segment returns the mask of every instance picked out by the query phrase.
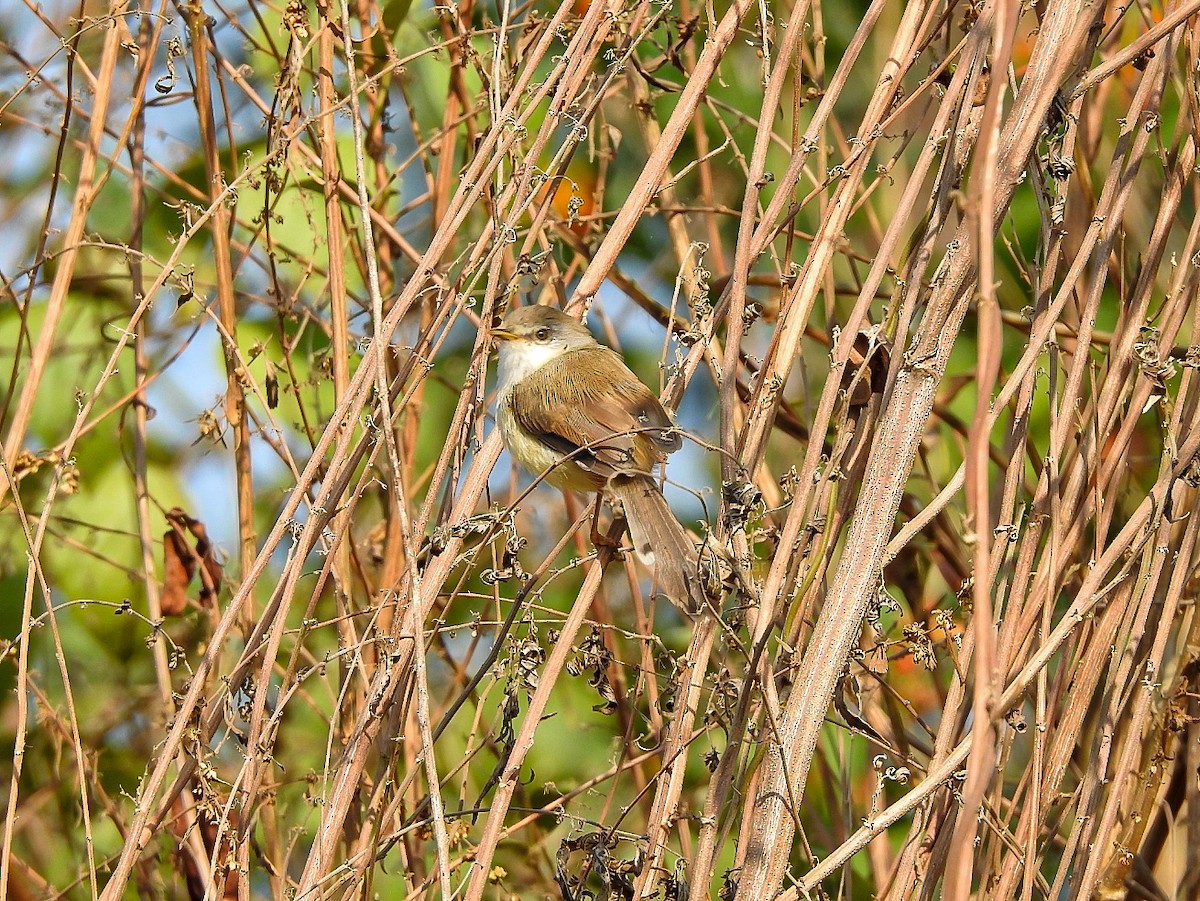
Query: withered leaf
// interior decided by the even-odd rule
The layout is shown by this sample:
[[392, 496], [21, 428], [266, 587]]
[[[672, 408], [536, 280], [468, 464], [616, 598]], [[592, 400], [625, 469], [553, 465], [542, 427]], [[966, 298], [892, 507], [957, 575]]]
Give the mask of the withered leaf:
[[275, 368], [271, 361], [267, 360], [265, 364], [265, 391], [268, 408], [273, 410], [277, 408], [279, 404], [279, 383]]
[[[174, 508], [166, 514], [171, 528], [164, 536], [164, 581], [162, 607], [165, 615], [179, 615], [186, 608], [187, 588], [196, 572], [198, 560], [200, 565], [201, 586], [199, 601], [201, 605], [208, 607], [214, 603], [223, 578], [223, 568], [216, 555], [203, 523], [191, 517], [180, 508]], [[188, 546], [186, 530], [194, 540], [194, 549]]]
[[880, 393], [885, 389], [890, 360], [890, 353], [886, 344], [866, 330], [862, 330], [856, 335], [853, 347], [842, 376], [842, 387], [849, 392], [849, 402], [852, 407], [864, 405], [868, 403], [873, 393]]
[[177, 616], [183, 613], [187, 605], [187, 588], [194, 574], [196, 566], [196, 558], [181, 534], [173, 528], [165, 532], [163, 538], [164, 552], [164, 579], [161, 597], [161, 609], [163, 614], [169, 616]]
[[201, 561], [201, 570], [202, 586], [199, 600], [204, 606], [209, 606], [214, 602], [223, 578], [223, 567], [216, 557], [212, 544], [207, 535], [205, 526], [198, 520], [189, 518], [185, 524], [195, 539], [195, 550]]
[[[184, 879], [189, 899], [196, 901], [213, 897], [208, 890], [208, 862], [212, 858], [222, 861], [232, 857], [234, 843], [239, 827], [239, 816], [236, 810], [230, 812], [219, 853], [214, 854], [220, 822], [214, 814], [214, 809], [219, 810], [225, 798], [202, 798], [192, 810], [195, 830], [199, 835], [208, 859], [197, 860], [187, 840], [190, 832], [189, 821], [183, 802], [178, 798], [173, 806], [174, 815], [170, 820], [170, 830], [178, 842], [175, 861]], [[238, 897], [238, 880], [236, 872], [219, 872], [214, 883], [218, 898], [233, 900]], [[197, 793], [194, 787], [192, 793]]]

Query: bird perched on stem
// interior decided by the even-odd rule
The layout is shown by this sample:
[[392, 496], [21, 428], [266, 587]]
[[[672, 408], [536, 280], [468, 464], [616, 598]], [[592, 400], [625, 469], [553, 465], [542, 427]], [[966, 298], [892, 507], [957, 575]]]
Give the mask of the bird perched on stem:
[[681, 438], [659, 401], [614, 351], [598, 343], [582, 323], [559, 311], [543, 306], [527, 306], [510, 311], [491, 333], [499, 344], [497, 421], [505, 446], [521, 465], [558, 488], [597, 493], [597, 510], [602, 492], [609, 491], [622, 505], [636, 555], [653, 570], [660, 590], [687, 615], [696, 615], [704, 605], [697, 575], [697, 550], [694, 542], [671, 511], [653, 475], [653, 468], [681, 446]]

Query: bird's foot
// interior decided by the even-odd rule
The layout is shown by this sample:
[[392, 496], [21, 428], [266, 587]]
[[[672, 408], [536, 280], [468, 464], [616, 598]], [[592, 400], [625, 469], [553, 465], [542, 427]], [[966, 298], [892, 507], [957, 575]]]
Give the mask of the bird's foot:
[[623, 516], [618, 515], [613, 521], [607, 533], [601, 532], [595, 519], [593, 520], [590, 535], [591, 542], [601, 557], [610, 560], [619, 558], [623, 546], [621, 538], [628, 526]]

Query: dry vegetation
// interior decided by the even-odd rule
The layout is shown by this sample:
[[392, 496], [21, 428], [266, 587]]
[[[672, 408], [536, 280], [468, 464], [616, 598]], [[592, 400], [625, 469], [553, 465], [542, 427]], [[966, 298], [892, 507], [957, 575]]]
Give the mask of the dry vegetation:
[[[7, 3], [0, 15], [2, 435], [0, 491], [0, 897], [506, 898], [1196, 898], [1200, 892], [1200, 515], [1200, 262], [1196, 136], [1200, 118], [1200, 2], [725, 1], [412, 4], [407, 0], [102, 3]], [[700, 497], [692, 523], [721, 559], [706, 578], [721, 615], [690, 624], [650, 597], [647, 573], [630, 557], [591, 548], [586, 506], [513, 470], [490, 423], [487, 326], [511, 303], [583, 307], [679, 414], [692, 445], [670, 475]]]

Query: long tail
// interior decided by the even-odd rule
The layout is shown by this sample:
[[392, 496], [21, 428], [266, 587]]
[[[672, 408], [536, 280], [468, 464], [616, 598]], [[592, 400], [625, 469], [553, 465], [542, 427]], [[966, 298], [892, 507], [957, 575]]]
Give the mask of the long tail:
[[687, 615], [693, 616], [700, 612], [705, 602], [698, 576], [698, 553], [695, 543], [675, 517], [653, 479], [645, 476], [615, 478], [610, 483], [610, 488], [624, 508], [634, 549], [641, 561], [654, 570], [656, 581], [661, 591]]

